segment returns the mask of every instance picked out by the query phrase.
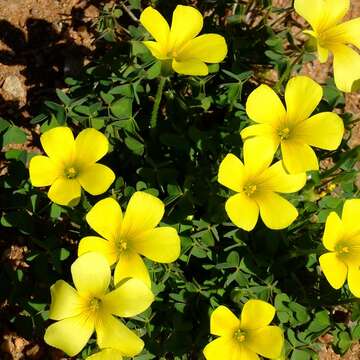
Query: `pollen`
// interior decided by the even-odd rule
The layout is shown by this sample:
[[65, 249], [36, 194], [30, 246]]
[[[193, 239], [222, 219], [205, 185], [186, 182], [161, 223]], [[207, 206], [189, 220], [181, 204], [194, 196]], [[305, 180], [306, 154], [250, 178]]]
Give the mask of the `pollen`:
[[239, 342], [244, 342], [246, 337], [245, 336], [245, 332], [240, 329], [238, 329], [234, 334], [234, 338]]
[[278, 131], [278, 135], [281, 140], [287, 140], [289, 138], [290, 134], [290, 130], [287, 126], [286, 128], [284, 128]]
[[95, 297], [91, 299], [89, 303], [89, 307], [90, 311], [97, 312], [95, 311], [99, 310], [101, 304], [101, 300]]
[[121, 253], [125, 251], [126, 251], [127, 247], [127, 241], [123, 239], [121, 239], [116, 242], [116, 247], [119, 253]]
[[252, 196], [256, 191], [257, 190], [257, 186], [254, 184], [247, 184], [249, 185], [245, 185], [243, 189], [245, 194], [248, 196]]
[[74, 167], [70, 167], [66, 169], [65, 170], [65, 176], [69, 179], [73, 179], [77, 177], [78, 173], [78, 172]]

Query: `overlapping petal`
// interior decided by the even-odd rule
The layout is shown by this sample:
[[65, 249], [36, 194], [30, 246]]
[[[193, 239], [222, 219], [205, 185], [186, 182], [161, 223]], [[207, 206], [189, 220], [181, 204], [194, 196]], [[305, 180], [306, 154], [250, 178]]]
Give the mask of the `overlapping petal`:
[[256, 201], [249, 197], [243, 193], [239, 193], [232, 196], [225, 202], [225, 207], [227, 214], [232, 222], [237, 226], [247, 231], [251, 231], [255, 226], [257, 222], [259, 214], [259, 207]]
[[305, 143], [299, 141], [293, 140], [287, 140], [281, 142], [281, 148], [283, 160], [284, 165], [287, 171], [292, 174], [301, 173], [312, 170], [318, 170], [319, 167], [317, 158], [315, 153], [310, 146]]
[[353, 236], [357, 235], [360, 236], [360, 199], [350, 199], [345, 201], [342, 214], [342, 220], [345, 227], [348, 233], [353, 234]]
[[334, 251], [337, 244], [343, 237], [344, 233], [344, 228], [342, 220], [339, 217], [336, 212], [331, 212], [327, 218], [323, 237], [323, 243], [326, 249], [331, 250], [329, 251]]
[[127, 356], [132, 357], [138, 354], [143, 350], [144, 344], [142, 340], [132, 331], [125, 326], [121, 321], [117, 319], [113, 316], [106, 313], [102, 313], [102, 314], [98, 316], [97, 321], [95, 325], [97, 336], [97, 341], [100, 348], [110, 348], [119, 350], [123, 355]]
[[115, 349], [104, 349], [86, 358], [86, 360], [121, 360], [123, 359], [122, 354], [119, 350]]
[[104, 311], [122, 317], [131, 317], [139, 314], [146, 310], [150, 306], [154, 299], [154, 296], [148, 286], [145, 285], [141, 280], [135, 279], [130, 279], [117, 288], [111, 292], [105, 295], [102, 299], [102, 304]]
[[117, 284], [121, 281], [127, 278], [134, 278], [138, 279], [142, 281], [149, 287], [151, 287], [151, 282], [149, 274], [147, 269], [143, 261], [139, 255], [133, 251], [129, 250], [120, 253], [119, 260], [115, 268], [114, 277], [114, 283]]
[[159, 227], [154, 229], [148, 230], [142, 233], [129, 241], [129, 245], [131, 249], [140, 254], [154, 261], [162, 263], [170, 263], [174, 261], [179, 257], [180, 253], [180, 239], [175, 229], [170, 227]]
[[348, 282], [349, 288], [352, 294], [357, 297], [360, 298], [360, 266], [358, 263], [357, 266], [349, 266], [348, 271]]
[[62, 175], [63, 168], [61, 164], [45, 156], [38, 155], [33, 157], [30, 161], [29, 168], [30, 178], [32, 185], [38, 187], [51, 185], [58, 177]]
[[115, 175], [113, 171], [108, 167], [104, 165], [95, 163], [81, 170], [78, 177], [79, 182], [84, 189], [86, 191], [92, 195], [99, 195], [107, 191], [110, 186], [115, 180]]
[[255, 330], [248, 332], [246, 336], [246, 346], [253, 351], [258, 354], [264, 357], [272, 359], [278, 358], [280, 355], [284, 344], [284, 340], [283, 333], [280, 327], [276, 326], [265, 326], [265, 327]]
[[94, 317], [85, 312], [79, 315], [61, 320], [50, 325], [46, 330], [44, 337], [46, 343], [65, 352], [68, 356], [74, 356], [80, 352], [84, 347], [86, 345], [94, 330]]
[[170, 31], [170, 28], [167, 22], [161, 14], [155, 9], [149, 6], [141, 13], [140, 20], [141, 23], [145, 28], [160, 45], [161, 46], [165, 47], [167, 43]]
[[221, 336], [233, 336], [236, 330], [238, 330], [240, 326], [240, 321], [226, 306], [220, 306], [215, 309], [211, 315], [210, 324], [210, 330], [211, 334]]
[[177, 73], [185, 75], [200, 76], [204, 76], [208, 74], [208, 68], [206, 64], [202, 61], [198, 59], [194, 59], [182, 60], [179, 61], [175, 59], [173, 59], [172, 63], [172, 67]]
[[287, 121], [289, 125], [296, 124], [307, 119], [315, 109], [320, 102], [323, 95], [322, 87], [310, 78], [306, 76], [295, 76], [289, 80], [286, 86], [285, 93], [285, 99], [287, 111]]
[[71, 269], [72, 276], [74, 284], [79, 293], [88, 295], [89, 296], [101, 298], [106, 292], [109, 286], [111, 274], [110, 267], [105, 257], [95, 252], [89, 252], [81, 256], [72, 264]]
[[287, 227], [297, 218], [298, 214], [297, 210], [289, 201], [285, 199], [281, 196], [274, 192], [268, 191], [261, 191], [256, 197], [256, 201], [258, 204], [260, 210], [260, 214], [263, 221], [266, 226], [271, 229], [282, 229]]
[[87, 165], [92, 164], [101, 159], [108, 152], [109, 144], [106, 136], [97, 130], [93, 128], [88, 128], [81, 131], [78, 135], [75, 140], [75, 146], [76, 162], [82, 165]]
[[86, 216], [86, 220], [92, 229], [105, 238], [114, 241], [118, 237], [123, 219], [122, 211], [120, 206], [116, 200], [112, 198], [108, 198], [101, 200], [94, 205]]
[[316, 147], [327, 150], [334, 150], [338, 148], [341, 142], [344, 132], [344, 125], [342, 119], [337, 114], [329, 112], [323, 112], [313, 116], [297, 125], [293, 132], [294, 132], [293, 136], [307, 144]]
[[227, 47], [226, 42], [223, 36], [216, 34], [204, 34], [190, 40], [181, 50], [177, 57], [180, 61], [191, 59], [197, 59], [207, 63], [218, 63], [224, 60], [226, 56], [227, 52]]
[[333, 43], [352, 44], [359, 48], [360, 48], [360, 18], [356, 18], [342, 23], [329, 29], [325, 32], [323, 36], [328, 40], [326, 41]]
[[122, 237], [127, 239], [134, 238], [144, 232], [153, 229], [158, 225], [164, 214], [164, 203], [156, 197], [147, 193], [138, 191], [133, 194], [129, 201], [123, 221], [122, 225], [121, 234]]
[[54, 183], [51, 186], [48, 192], [48, 197], [55, 203], [66, 206], [75, 206], [79, 203], [81, 195], [81, 187], [78, 181], [73, 179], [68, 179], [64, 177], [59, 177], [61, 178], [56, 179]]
[[241, 192], [242, 190], [245, 179], [245, 172], [244, 165], [239, 158], [232, 154], [228, 154], [223, 160], [220, 165], [218, 175], [218, 182], [228, 188], [237, 192]]
[[260, 300], [248, 300], [245, 304], [242, 310], [241, 317], [241, 329], [252, 330], [258, 329], [266, 326], [270, 324], [274, 317], [276, 311], [274, 307], [270, 304], [264, 301]]
[[66, 127], [57, 127], [47, 131], [41, 135], [40, 140], [43, 148], [45, 152], [49, 157], [58, 162], [63, 164], [71, 162], [73, 160], [75, 145], [74, 137], [72, 132], [70, 128]]
[[321, 268], [326, 278], [330, 284], [333, 288], [338, 289], [342, 287], [346, 279], [347, 273], [347, 267], [344, 262], [341, 261], [335, 253], [330, 252], [320, 256], [319, 260]]
[[[225, 336], [216, 339], [208, 344], [203, 351], [204, 355], [207, 360], [232, 359], [240, 360], [244, 359], [239, 357], [239, 353], [240, 347], [231, 336]], [[244, 360], [250, 360], [249, 358]]]
[[261, 85], [251, 93], [247, 99], [246, 106], [246, 112], [250, 119], [258, 123], [271, 124], [275, 126], [281, 124], [286, 117], [286, 112], [284, 107], [281, 101], [276, 93], [269, 86], [265, 85]]
[[88, 236], [81, 239], [79, 244], [78, 251], [78, 256], [82, 255], [89, 252], [95, 252], [100, 254], [104, 256], [108, 261], [109, 265], [113, 265], [117, 261], [118, 257], [118, 252], [114, 243], [115, 242], [108, 241], [96, 236]]
[[154, 41], [143, 41], [143, 44], [149, 49], [153, 56], [160, 60], [165, 60], [169, 58], [167, 54], [166, 53], [166, 48], [159, 43]]

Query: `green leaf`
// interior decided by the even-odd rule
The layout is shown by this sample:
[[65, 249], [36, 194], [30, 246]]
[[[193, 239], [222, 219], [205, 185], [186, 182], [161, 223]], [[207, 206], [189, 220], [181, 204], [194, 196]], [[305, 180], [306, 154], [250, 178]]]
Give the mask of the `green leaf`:
[[132, 117], [132, 104], [133, 100], [129, 98], [124, 97], [124, 98], [118, 100], [112, 103], [110, 107], [111, 111], [113, 115], [120, 119], [128, 119]]
[[10, 126], [3, 136], [3, 145], [14, 144], [21, 144], [25, 143], [26, 139], [27, 139], [26, 134], [23, 130], [16, 126]]

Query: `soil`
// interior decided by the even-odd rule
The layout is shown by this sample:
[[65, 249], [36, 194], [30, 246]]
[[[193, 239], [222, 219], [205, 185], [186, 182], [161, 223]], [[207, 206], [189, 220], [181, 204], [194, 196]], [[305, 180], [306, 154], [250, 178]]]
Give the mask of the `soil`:
[[[36, 116], [42, 101], [52, 96], [56, 88], [64, 87], [63, 81], [66, 76], [77, 75], [95, 47], [96, 33], [94, 29], [94, 22], [98, 17], [104, 1], [96, 0], [0, 0], [0, 116], [14, 120], [20, 125], [27, 129], [31, 116]], [[0, 359], [41, 359], [42, 355], [41, 347], [30, 340], [22, 338], [13, 333], [1, 334], [0, 341]], [[331, 71], [331, 62], [321, 65], [317, 60], [305, 66], [304, 72], [322, 84]], [[23, 256], [28, 249], [14, 246], [8, 250], [7, 258], [11, 260], [15, 267], [28, 266], [23, 260]], [[347, 94], [346, 99], [346, 110], [358, 116], [360, 112], [360, 94]], [[330, 338], [328, 342], [321, 339], [323, 347], [319, 355], [321, 360], [337, 360], [342, 358], [332, 350]], [[360, 360], [360, 344], [354, 344], [352, 348], [342, 359], [349, 360]], [[360, 16], [360, 0], [352, 0], [352, 7], [349, 17], [353, 18]], [[360, 124], [355, 128], [351, 146], [360, 145]], [[292, 1], [286, 0], [276, 0], [277, 6], [290, 6]], [[65, 359], [60, 351], [53, 350], [52, 359]], [[0, 304], [1, 309], [7, 304]]]

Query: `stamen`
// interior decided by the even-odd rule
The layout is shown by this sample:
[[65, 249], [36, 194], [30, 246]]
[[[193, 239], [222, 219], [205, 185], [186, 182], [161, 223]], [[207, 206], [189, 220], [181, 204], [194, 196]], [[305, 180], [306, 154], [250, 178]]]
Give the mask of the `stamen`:
[[234, 338], [239, 342], [244, 342], [246, 337], [245, 336], [245, 332], [240, 329], [238, 329], [234, 334]]
[[286, 128], [284, 128], [278, 131], [278, 135], [281, 140], [287, 140], [289, 138], [290, 134], [290, 130], [287, 126]]
[[70, 168], [65, 169], [65, 176], [69, 179], [73, 179], [77, 177], [78, 173], [78, 172], [74, 167], [70, 167]]
[[89, 303], [89, 307], [90, 311], [96, 312], [94, 311], [96, 311], [100, 308], [101, 302], [101, 300], [95, 297], [91, 299]]
[[253, 195], [256, 191], [257, 190], [257, 186], [254, 184], [247, 184], [249, 185], [245, 185], [243, 189], [244, 193], [248, 196], [249, 196]]

